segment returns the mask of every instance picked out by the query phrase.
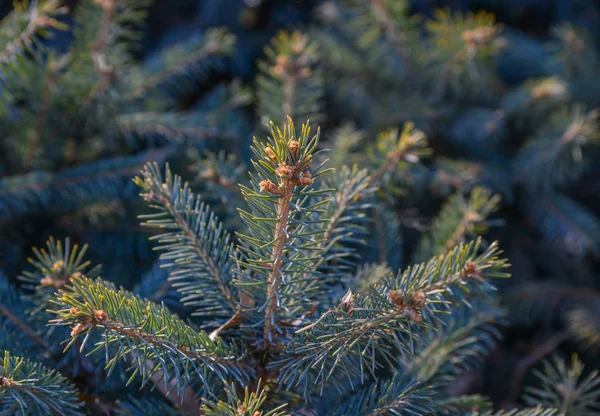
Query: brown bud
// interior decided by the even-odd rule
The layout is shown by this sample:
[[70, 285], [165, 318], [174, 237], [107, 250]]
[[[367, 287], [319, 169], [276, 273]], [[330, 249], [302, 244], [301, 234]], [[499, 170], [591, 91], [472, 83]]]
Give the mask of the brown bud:
[[400, 307], [404, 307], [404, 302], [403, 297], [400, 291], [396, 290], [390, 290], [388, 293], [388, 299], [397, 306]]
[[280, 163], [277, 169], [276, 170], [276, 174], [281, 177], [289, 177], [293, 175], [294, 171], [292, 167], [288, 165], [284, 162], [285, 163]]
[[470, 261], [466, 263], [465, 268], [465, 273], [469, 275], [470, 275], [476, 272], [476, 264]]
[[46, 275], [40, 280], [40, 284], [44, 286], [53, 286], [55, 285], [54, 281], [50, 276]]
[[274, 194], [281, 194], [281, 192], [279, 189], [272, 181], [268, 180], [264, 180], [259, 183], [259, 187], [261, 191], [265, 191]]
[[299, 148], [299, 144], [298, 141], [295, 140], [291, 140], [289, 143], [289, 147], [293, 154], [296, 155]]
[[420, 323], [422, 322], [422, 318], [415, 309], [407, 309], [405, 312], [406, 316], [410, 319], [416, 323]]
[[79, 335], [87, 330], [87, 324], [84, 325], [83, 323], [79, 323], [72, 329], [71, 333], [71, 337], [73, 337]]
[[468, 222], [477, 222], [482, 220], [482, 218], [480, 214], [474, 211], [469, 211], [466, 215], [465, 217]]
[[97, 323], [101, 323], [106, 321], [107, 319], [107, 315], [105, 311], [103, 310], [95, 310], [94, 313], [95, 319]]
[[3, 387], [9, 387], [13, 386], [14, 383], [12, 379], [5, 377], [0, 377], [0, 386]]
[[285, 71], [283, 66], [279, 65], [274, 65], [276, 66], [272, 66], [270, 69], [271, 74], [277, 77], [281, 77], [284, 75]]
[[69, 310], [69, 312], [70, 314], [75, 315], [79, 313], [80, 311], [80, 309], [74, 307]]
[[301, 174], [298, 179], [298, 183], [303, 186], [309, 186], [313, 184], [314, 182], [314, 180], [311, 175], [310, 172], [305, 172]]
[[424, 304], [426, 300], [425, 292], [419, 291], [412, 295], [412, 297], [413, 303], [416, 308], [421, 308]]

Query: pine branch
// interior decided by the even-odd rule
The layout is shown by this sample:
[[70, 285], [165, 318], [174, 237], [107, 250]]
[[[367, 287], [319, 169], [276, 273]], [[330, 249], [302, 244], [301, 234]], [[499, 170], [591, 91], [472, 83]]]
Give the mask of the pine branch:
[[371, 386], [371, 387], [360, 392], [355, 396], [351, 398], [339, 408], [329, 413], [333, 416], [372, 416], [395, 415], [409, 414], [428, 415], [433, 415], [435, 410], [434, 403], [432, 399], [433, 391], [432, 389], [414, 380], [399, 376], [395, 376], [392, 380]]
[[436, 315], [447, 308], [458, 288], [473, 292], [489, 290], [488, 277], [508, 277], [501, 270], [507, 267], [505, 260], [498, 258], [500, 252], [494, 242], [485, 252], [478, 254], [481, 244], [481, 240], [465, 245], [460, 245], [446, 255], [413, 267], [370, 288], [363, 298], [348, 292], [336, 309], [330, 309], [309, 325], [296, 331], [295, 343], [287, 350], [286, 357], [273, 365], [280, 370], [280, 382], [290, 386], [302, 386], [305, 392], [308, 386], [322, 385], [329, 380], [340, 365], [350, 380], [357, 375], [364, 379], [365, 371], [374, 376], [375, 371], [384, 361], [391, 365], [397, 360], [398, 351], [406, 351], [412, 348], [412, 343], [419, 340], [418, 328], [433, 324]]
[[74, 415], [83, 415], [76, 390], [66, 379], [57, 372], [41, 365], [19, 357], [13, 357], [5, 350], [3, 363], [0, 367], [0, 415], [7, 415], [54, 414], [63, 416]]
[[258, 88], [258, 113], [262, 120], [271, 120], [277, 125], [284, 123], [286, 116], [298, 120], [320, 121], [323, 113], [322, 106], [324, 87], [321, 71], [313, 68], [316, 60], [316, 44], [309, 41], [307, 36], [298, 32], [288, 33], [280, 32], [273, 40], [271, 45], [265, 49], [266, 60], [259, 62], [258, 67], [260, 71], [256, 81]]
[[574, 107], [570, 112], [564, 111], [557, 114], [546, 127], [523, 148], [517, 157], [515, 164], [516, 173], [518, 180], [533, 189], [549, 190], [558, 187], [565, 187], [579, 179], [585, 172], [587, 168], [586, 153], [600, 145], [600, 109], [596, 109], [584, 114], [582, 107]]
[[[82, 345], [86, 343], [92, 330], [98, 328], [104, 331], [104, 341], [98, 343], [92, 352], [104, 349], [107, 355], [107, 363], [108, 375], [112, 372], [120, 359], [126, 360], [131, 358], [134, 370], [130, 380], [137, 376], [142, 377], [142, 384], [146, 384], [154, 374], [160, 371], [166, 388], [170, 380], [175, 379], [178, 395], [184, 398], [184, 393], [190, 382], [197, 378], [203, 382], [204, 388], [210, 391], [212, 384], [208, 378], [212, 373], [223, 381], [232, 376], [241, 383], [246, 383], [253, 374], [253, 370], [246, 364], [240, 361], [243, 356], [238, 350], [228, 346], [219, 339], [212, 341], [206, 333], [197, 331], [167, 311], [164, 306], [158, 306], [148, 301], [139, 300], [136, 296], [123, 290], [117, 291], [113, 285], [100, 279], [93, 281], [85, 277], [72, 278], [72, 287], [68, 290], [60, 290], [54, 302], [61, 308], [49, 311], [59, 316], [51, 322], [56, 325], [72, 325], [71, 339], [68, 344], [68, 348], [81, 336], [85, 335]], [[149, 370], [147, 366], [150, 361], [156, 364]]]
[[[223, 226], [205, 204], [189, 188], [188, 182], [182, 185], [181, 177], [172, 174], [167, 164], [164, 179], [157, 164], [146, 164], [141, 177], [136, 177], [135, 182], [144, 191], [142, 195], [158, 213], [141, 216], [141, 218], [149, 220], [142, 225], [176, 230], [152, 237], [160, 243], [158, 249], [166, 252], [160, 257], [169, 262], [164, 266], [175, 269], [170, 278], [174, 285], [184, 296], [181, 300], [185, 305], [196, 306], [195, 314], [208, 317], [220, 325], [238, 309], [238, 303], [231, 284], [233, 260], [236, 256], [235, 249], [227, 232], [223, 230]], [[216, 292], [214, 297], [204, 296], [207, 291]]]
[[466, 236], [484, 234], [488, 229], [487, 217], [496, 210], [500, 199], [499, 195], [491, 195], [490, 191], [482, 187], [475, 187], [471, 192], [469, 200], [465, 199], [460, 190], [446, 202], [429, 230], [421, 239], [414, 255], [415, 261], [423, 261], [433, 256], [443, 254], [465, 240]]
[[600, 378], [598, 374], [598, 370], [594, 370], [585, 377], [583, 377], [584, 366], [575, 354], [573, 355], [569, 366], [560, 358], [555, 356], [552, 361], [546, 360], [542, 371], [537, 370], [533, 372], [541, 382], [541, 386], [526, 388], [524, 400], [528, 405], [537, 404], [558, 408], [560, 413], [566, 416], [591, 416], [600, 413]]
[[388, 9], [387, 9], [385, 0], [371, 0], [371, 5], [375, 19], [383, 26], [386, 34], [392, 42], [395, 50], [402, 63], [409, 82], [412, 78], [412, 65], [408, 56], [405, 34], [401, 31], [397, 24], [390, 15]]
[[370, 183], [373, 186], [379, 185], [388, 181], [390, 175], [400, 162], [407, 161], [411, 163], [416, 163], [423, 157], [429, 155], [431, 150], [427, 148], [427, 143], [425, 135], [419, 130], [414, 128], [414, 124], [407, 122], [400, 133], [397, 129], [388, 130], [382, 133], [378, 136], [375, 148], [371, 149], [371, 155], [372, 163], [377, 166], [377, 170], [371, 174]]
[[448, 385], [456, 381], [457, 377], [466, 372], [480, 367], [488, 354], [502, 337], [497, 327], [504, 312], [496, 306], [481, 302], [477, 302], [469, 307], [463, 306], [446, 319], [436, 326], [437, 332], [429, 331], [423, 335], [423, 344], [408, 361], [407, 368], [423, 382], [433, 383], [437, 386]]
[[243, 290], [252, 287], [254, 301], [263, 313], [262, 328], [262, 344], [265, 349], [271, 349], [277, 342], [278, 334], [282, 333], [281, 325], [282, 313], [293, 316], [293, 308], [299, 308], [311, 303], [306, 297], [306, 276], [318, 261], [320, 231], [311, 229], [310, 224], [311, 214], [319, 212], [324, 201], [314, 202], [313, 198], [329, 191], [310, 189], [315, 178], [324, 173], [323, 164], [314, 169], [310, 169], [319, 137], [319, 132], [311, 138], [309, 125], [303, 125], [301, 134], [297, 136], [292, 120], [288, 119], [289, 124], [285, 125], [282, 131], [271, 122], [271, 136], [266, 144], [255, 140], [253, 148], [257, 160], [253, 161], [257, 174], [251, 176], [251, 188], [242, 185], [241, 189], [251, 212], [240, 210], [240, 214], [248, 228], [248, 234], [239, 234], [243, 257], [237, 262], [247, 270], [241, 274], [238, 284]]
[[66, 25], [58, 20], [60, 16], [66, 14], [67, 8], [60, 5], [59, 1], [52, 0], [29, 3], [27, 0], [15, 1], [14, 7], [10, 14], [0, 22], [0, 67], [14, 61], [26, 52], [31, 50], [38, 45], [37, 37], [49, 37], [51, 29], [58, 30], [62, 30], [66, 29]]

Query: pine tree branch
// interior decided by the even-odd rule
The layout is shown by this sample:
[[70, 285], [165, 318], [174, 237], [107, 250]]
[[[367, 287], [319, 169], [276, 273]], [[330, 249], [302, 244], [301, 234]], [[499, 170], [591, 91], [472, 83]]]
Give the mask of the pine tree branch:
[[[38, 34], [47, 34], [47, 29], [63, 29], [67, 27], [55, 18], [67, 12], [67, 7], [60, 7], [58, 1], [48, 1], [44, 4], [40, 6], [37, 2], [29, 6], [27, 0], [25, 2], [16, 2], [15, 7], [11, 14], [0, 23], [0, 67], [14, 60], [17, 55], [24, 52], [34, 44], [35, 38]], [[11, 27], [11, 25], [17, 25], [20, 23], [25, 23], [23, 30], [14, 37], [14, 31], [18, 31], [19, 27]]]
[[0, 399], [2, 414], [11, 415], [20, 413], [24, 415], [35, 414], [52, 414], [67, 416], [83, 415], [80, 409], [82, 405], [77, 396], [77, 390], [60, 374], [41, 365], [19, 357], [12, 357], [9, 352], [4, 351], [4, 361], [0, 365]]
[[379, 135], [377, 143], [377, 148], [373, 157], [379, 165], [377, 169], [371, 176], [369, 182], [371, 186], [381, 186], [383, 179], [391, 173], [396, 167], [400, 161], [406, 160], [412, 162], [417, 162], [422, 157], [427, 155], [431, 152], [427, 147], [427, 142], [424, 134], [419, 130], [414, 128], [414, 124], [410, 122], [406, 122], [401, 132], [395, 129], [389, 130], [384, 132]]
[[296, 341], [282, 360], [274, 364], [280, 371], [280, 381], [289, 385], [306, 385], [321, 384], [330, 381], [337, 367], [343, 366], [349, 378], [355, 376], [365, 377], [364, 370], [374, 374], [376, 363], [383, 359], [392, 363], [399, 358], [391, 351], [406, 351], [408, 340], [418, 336], [417, 327], [433, 324], [435, 315], [443, 310], [455, 295], [454, 291], [461, 287], [474, 293], [489, 290], [486, 277], [508, 277], [500, 271], [507, 267], [505, 260], [498, 258], [499, 252], [496, 243], [492, 243], [485, 252], [478, 254], [481, 240], [465, 245], [460, 245], [446, 255], [435, 258], [425, 264], [417, 265], [369, 289], [363, 297], [353, 296], [350, 291], [342, 300], [339, 306], [326, 312], [313, 323], [296, 331]]
[[394, 49], [404, 66], [408, 80], [409, 83], [413, 78], [412, 73], [412, 66], [406, 51], [405, 36], [399, 29], [389, 14], [387, 8], [382, 0], [371, 0], [371, 5], [376, 19], [385, 29], [386, 34], [391, 40], [394, 46]]
[[[165, 251], [160, 257], [169, 262], [164, 266], [174, 269], [170, 278], [179, 292], [184, 295], [181, 300], [184, 304], [196, 306], [195, 314], [208, 316], [210, 320], [206, 324], [220, 326], [238, 310], [238, 300], [231, 284], [233, 261], [237, 255], [230, 236], [224, 229], [223, 225], [197, 195], [190, 191], [188, 183], [183, 184], [180, 177], [172, 174], [167, 165], [164, 180], [157, 164], [147, 164], [142, 171], [143, 176], [135, 179], [136, 184], [144, 190], [143, 196], [159, 213], [139, 217], [149, 220], [142, 225], [166, 229], [171, 231], [152, 238], [160, 242], [158, 249]], [[213, 297], [206, 297], [204, 291], [215, 290], [219, 293]]]
[[[142, 384], [146, 384], [156, 372], [161, 370], [166, 388], [170, 379], [175, 379], [179, 396], [183, 398], [189, 383], [196, 378], [203, 381], [204, 388], [211, 390], [211, 384], [207, 378], [206, 370], [223, 380], [231, 376], [242, 382], [247, 382], [254, 374], [252, 368], [247, 364], [239, 361], [239, 355], [233, 355], [233, 351], [219, 339], [212, 341], [206, 333], [196, 330], [173, 315], [163, 306], [157, 306], [148, 301], [142, 301], [132, 294], [123, 290], [116, 291], [113, 285], [100, 279], [93, 281], [84, 277], [72, 278], [72, 289], [60, 291], [53, 302], [64, 309], [49, 311], [59, 316], [52, 323], [56, 325], [73, 325], [70, 341], [67, 348], [80, 336], [85, 336], [83, 346], [94, 328], [103, 329], [105, 334], [104, 341], [97, 344], [92, 353], [104, 349], [113, 356], [107, 362], [108, 374], [112, 372], [119, 359], [132, 357], [134, 371], [132, 378], [138, 373], [142, 378]], [[151, 372], [147, 372], [148, 361], [155, 362]], [[112, 344], [116, 348], [108, 348]]]

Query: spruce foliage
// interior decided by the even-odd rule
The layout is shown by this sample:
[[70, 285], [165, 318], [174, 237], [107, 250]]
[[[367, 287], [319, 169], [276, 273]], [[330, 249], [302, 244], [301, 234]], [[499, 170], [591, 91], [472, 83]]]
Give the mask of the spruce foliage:
[[[488, 11], [435, 10], [430, 17], [415, 15], [408, 0], [325, 0], [316, 5], [310, 26], [276, 32], [255, 64], [256, 79], [235, 80], [236, 37], [225, 27], [208, 27], [149, 57], [141, 48], [151, 0], [79, 0], [72, 8], [52, 0], [18, 0], [0, 24], [0, 352], [0, 415], [381, 415], [514, 416], [591, 415], [600, 412], [600, 385], [594, 355], [600, 345], [600, 323], [595, 280], [600, 240], [597, 182], [600, 131], [597, 77], [600, 61], [593, 34], [566, 22], [552, 29], [535, 77], [510, 85], [498, 67], [518, 46], [512, 29]], [[60, 34], [72, 36], [63, 49], [51, 43]]]

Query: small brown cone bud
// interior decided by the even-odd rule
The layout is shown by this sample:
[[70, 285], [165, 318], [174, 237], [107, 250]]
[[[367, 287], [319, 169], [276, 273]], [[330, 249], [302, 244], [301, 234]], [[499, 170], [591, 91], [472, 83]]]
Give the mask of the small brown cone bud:
[[289, 144], [289, 147], [293, 154], [296, 155], [299, 148], [299, 143], [295, 140], [291, 140]]
[[279, 189], [272, 181], [268, 180], [264, 180], [259, 183], [259, 187], [261, 191], [265, 191], [274, 194], [281, 194], [281, 192]]
[[313, 184], [314, 182], [314, 180], [311, 175], [310, 172], [305, 172], [301, 174], [298, 180], [299, 184], [303, 186], [308, 186]]
[[107, 319], [107, 315], [105, 311], [103, 310], [96, 310], [94, 313], [96, 322], [101, 323], [106, 321]]
[[87, 328], [85, 324], [79, 323], [72, 329], [71, 336], [72, 337], [79, 335], [84, 332]]
[[293, 168], [285, 163], [281, 163], [276, 170], [276, 174], [281, 177], [291, 177], [294, 171]]

